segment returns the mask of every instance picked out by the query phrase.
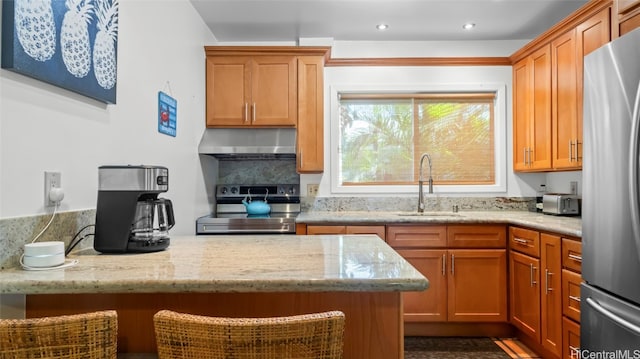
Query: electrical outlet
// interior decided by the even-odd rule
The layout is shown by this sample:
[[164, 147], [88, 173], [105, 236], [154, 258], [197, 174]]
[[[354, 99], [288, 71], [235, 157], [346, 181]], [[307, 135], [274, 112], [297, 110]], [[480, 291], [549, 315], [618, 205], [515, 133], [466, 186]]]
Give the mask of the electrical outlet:
[[307, 195], [310, 196], [314, 197], [318, 195], [319, 188], [319, 184], [308, 184], [307, 187]]
[[577, 195], [578, 183], [577, 181], [571, 181], [570, 184], [570, 190], [571, 194], [576, 195]]
[[44, 199], [45, 207], [52, 207], [56, 205], [56, 203], [50, 199], [50, 193], [52, 188], [61, 188], [61, 172], [55, 172], [45, 171], [44, 192]]

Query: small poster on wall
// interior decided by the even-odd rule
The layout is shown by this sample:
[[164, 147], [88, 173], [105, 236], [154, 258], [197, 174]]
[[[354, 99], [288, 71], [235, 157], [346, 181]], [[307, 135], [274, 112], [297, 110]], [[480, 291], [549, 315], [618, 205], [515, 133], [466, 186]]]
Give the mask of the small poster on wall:
[[158, 132], [171, 136], [176, 137], [177, 123], [177, 102], [174, 98], [167, 94], [159, 90], [158, 95]]

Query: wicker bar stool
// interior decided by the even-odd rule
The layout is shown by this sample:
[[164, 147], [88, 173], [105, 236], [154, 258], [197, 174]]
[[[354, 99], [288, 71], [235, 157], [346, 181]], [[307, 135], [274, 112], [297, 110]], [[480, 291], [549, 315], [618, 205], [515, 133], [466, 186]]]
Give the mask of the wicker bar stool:
[[29, 359], [33, 358], [62, 359], [115, 359], [117, 355], [117, 311], [101, 311], [83, 314], [27, 319], [0, 319], [0, 359]]
[[201, 316], [162, 310], [154, 315], [154, 322], [159, 359], [222, 359], [226, 358], [249, 359], [337, 359], [342, 358], [345, 317], [343, 312], [336, 311], [281, 317], [259, 318], [228, 318]]

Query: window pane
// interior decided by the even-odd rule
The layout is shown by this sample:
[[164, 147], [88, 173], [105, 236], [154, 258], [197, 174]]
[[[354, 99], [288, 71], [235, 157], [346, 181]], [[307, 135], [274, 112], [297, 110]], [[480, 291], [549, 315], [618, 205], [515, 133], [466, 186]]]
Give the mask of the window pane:
[[391, 182], [396, 183], [413, 181], [413, 121], [412, 100], [346, 100], [341, 102], [341, 182], [364, 184], [368, 183]]
[[468, 96], [439, 94], [427, 95], [383, 95], [349, 94], [340, 99], [340, 136], [339, 181], [341, 185], [356, 185], [412, 184], [417, 182], [419, 161], [422, 153], [429, 153], [433, 160], [433, 176], [436, 184], [495, 184], [495, 174], [493, 132], [493, 98], [485, 94]]
[[419, 134], [416, 145], [418, 153], [430, 153], [433, 160], [433, 172], [434, 180], [439, 183], [451, 182], [458, 183], [495, 183], [492, 108], [493, 103], [485, 102], [439, 101], [420, 101], [418, 105], [418, 122]]

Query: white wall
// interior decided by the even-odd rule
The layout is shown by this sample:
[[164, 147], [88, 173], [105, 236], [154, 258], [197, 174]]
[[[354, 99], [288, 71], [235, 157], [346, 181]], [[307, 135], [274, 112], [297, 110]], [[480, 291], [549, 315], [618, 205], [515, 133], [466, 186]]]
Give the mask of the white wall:
[[[169, 191], [162, 195], [173, 200], [176, 213], [176, 225], [171, 233], [193, 235], [195, 218], [209, 211], [197, 146], [204, 129], [205, 66], [203, 45], [215, 43], [214, 37], [188, 0], [137, 1], [120, 1], [119, 22], [117, 104], [107, 105], [47, 84], [4, 70], [0, 70], [0, 217], [15, 217], [45, 213], [43, 191], [45, 170], [61, 170], [65, 197], [60, 210], [96, 208], [98, 166], [108, 164], [139, 164], [162, 165], [169, 168], [170, 180]], [[177, 99], [177, 138], [157, 133], [157, 91], [167, 92]]]

